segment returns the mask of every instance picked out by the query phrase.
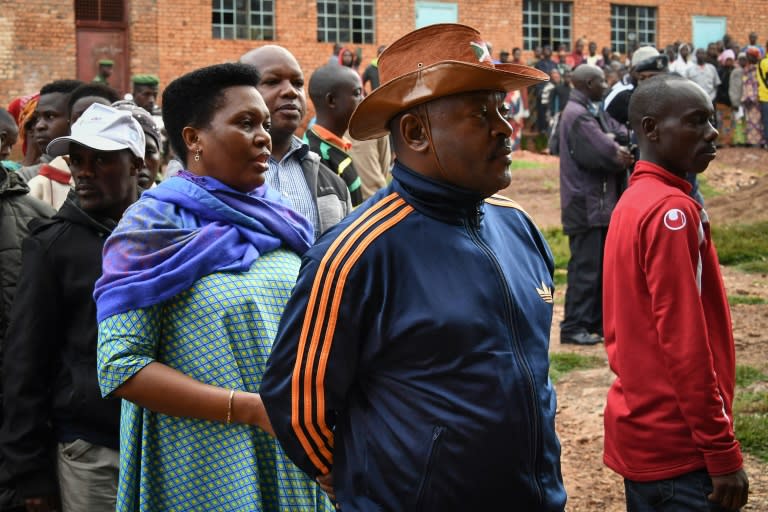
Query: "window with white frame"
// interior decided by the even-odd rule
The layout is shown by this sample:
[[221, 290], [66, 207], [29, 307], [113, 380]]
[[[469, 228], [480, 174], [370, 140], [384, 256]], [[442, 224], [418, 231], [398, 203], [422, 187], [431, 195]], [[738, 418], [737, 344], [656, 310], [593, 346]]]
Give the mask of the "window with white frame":
[[631, 49], [639, 46], [656, 45], [656, 7], [621, 5], [611, 4], [611, 45], [613, 50], [625, 54]]
[[214, 39], [238, 39], [261, 40], [275, 40], [274, 18], [274, 0], [212, 0], [212, 35]]
[[572, 2], [533, 0], [523, 0], [523, 44], [525, 50], [532, 50], [538, 46], [550, 45], [555, 51], [560, 44], [564, 45], [566, 49], [570, 49], [572, 26]]
[[374, 12], [375, 0], [317, 0], [317, 41], [322, 42], [368, 44], [374, 43]]

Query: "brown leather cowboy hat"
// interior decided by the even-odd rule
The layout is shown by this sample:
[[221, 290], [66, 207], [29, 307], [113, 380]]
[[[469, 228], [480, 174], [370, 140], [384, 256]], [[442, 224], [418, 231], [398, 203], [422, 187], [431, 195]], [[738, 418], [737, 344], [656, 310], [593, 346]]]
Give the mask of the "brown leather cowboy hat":
[[547, 74], [532, 67], [514, 64], [494, 64], [480, 33], [474, 28], [459, 24], [435, 24], [410, 32], [388, 46], [378, 59], [378, 66], [382, 85], [370, 93], [358, 106], [350, 119], [349, 130], [351, 136], [358, 140], [367, 140], [387, 135], [389, 121], [399, 113], [413, 106], [442, 97], [465, 92], [488, 90], [509, 91], [549, 80]]

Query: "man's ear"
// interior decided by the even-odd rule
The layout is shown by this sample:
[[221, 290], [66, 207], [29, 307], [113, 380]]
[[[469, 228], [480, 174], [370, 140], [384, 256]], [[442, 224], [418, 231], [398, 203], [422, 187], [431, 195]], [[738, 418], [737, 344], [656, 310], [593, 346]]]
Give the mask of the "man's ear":
[[332, 92], [328, 92], [324, 97], [325, 104], [331, 109], [335, 108], [336, 103], [334, 94]]
[[641, 119], [640, 125], [645, 138], [653, 142], [657, 142], [659, 137], [658, 130], [658, 125], [656, 119], [650, 116], [646, 116]]
[[416, 152], [422, 153], [428, 151], [429, 147], [429, 142], [424, 125], [420, 117], [410, 112], [403, 115], [399, 120], [398, 127], [403, 142], [411, 149]]

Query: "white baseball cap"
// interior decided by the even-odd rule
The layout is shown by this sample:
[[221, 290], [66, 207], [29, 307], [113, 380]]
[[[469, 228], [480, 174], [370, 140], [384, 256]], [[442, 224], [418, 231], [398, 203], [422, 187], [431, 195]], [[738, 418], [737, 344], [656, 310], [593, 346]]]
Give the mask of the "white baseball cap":
[[123, 111], [98, 103], [94, 103], [83, 112], [82, 116], [71, 126], [71, 135], [56, 138], [49, 143], [46, 152], [51, 156], [68, 155], [70, 143], [74, 142], [98, 151], [115, 151], [128, 149], [139, 158], [143, 158], [145, 153], [145, 136], [141, 126], [128, 111]]

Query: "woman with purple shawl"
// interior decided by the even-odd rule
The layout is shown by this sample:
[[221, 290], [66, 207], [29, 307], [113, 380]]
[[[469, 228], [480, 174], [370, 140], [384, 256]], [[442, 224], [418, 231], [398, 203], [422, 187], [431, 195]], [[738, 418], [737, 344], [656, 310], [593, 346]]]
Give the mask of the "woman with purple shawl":
[[288, 460], [275, 439], [257, 392], [281, 315], [298, 273], [300, 257], [312, 242], [312, 224], [283, 204], [278, 194], [263, 182], [271, 147], [268, 110], [257, 89], [258, 73], [243, 64], [223, 64], [196, 70], [170, 83], [163, 95], [163, 116], [172, 148], [186, 168], [143, 195], [126, 213], [104, 246], [103, 275], [94, 287], [99, 325], [98, 372], [103, 396], [123, 398], [120, 447], [120, 469], [117, 510], [332, 511], [333, 505], [319, 487]]

